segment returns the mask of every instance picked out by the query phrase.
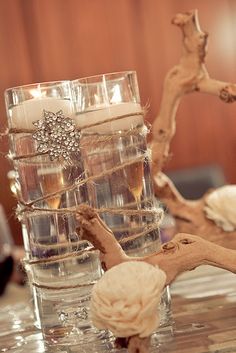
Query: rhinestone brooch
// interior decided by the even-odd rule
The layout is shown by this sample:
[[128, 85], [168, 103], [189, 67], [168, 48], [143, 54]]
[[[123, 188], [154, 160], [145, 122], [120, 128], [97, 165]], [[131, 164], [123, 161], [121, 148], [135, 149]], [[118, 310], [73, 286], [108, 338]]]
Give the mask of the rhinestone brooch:
[[65, 117], [62, 110], [55, 113], [49, 111], [43, 110], [43, 118], [32, 123], [38, 129], [32, 134], [33, 139], [37, 141], [37, 151], [40, 152], [49, 154], [50, 160], [58, 160], [61, 158], [68, 161], [72, 153], [79, 150], [80, 134], [79, 130], [76, 127], [75, 122], [71, 118]]

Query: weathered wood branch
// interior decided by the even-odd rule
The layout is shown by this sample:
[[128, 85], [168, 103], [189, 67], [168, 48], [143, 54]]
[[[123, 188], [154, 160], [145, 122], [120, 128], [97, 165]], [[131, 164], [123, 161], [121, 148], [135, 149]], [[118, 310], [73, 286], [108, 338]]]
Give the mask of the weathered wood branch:
[[184, 199], [178, 191], [172, 181], [163, 173], [159, 173], [153, 177], [154, 185], [154, 191], [160, 200], [161, 199], [175, 219], [176, 225], [176, 232], [181, 233], [185, 233], [196, 234], [220, 245], [226, 246], [232, 249], [236, 249], [236, 231], [226, 232], [213, 221], [207, 218], [204, 210], [205, 204], [205, 200], [210, 191], [205, 194], [201, 199], [192, 201]]
[[173, 18], [172, 23], [176, 25], [181, 29], [183, 37], [183, 52], [178, 65], [172, 68], [167, 75], [164, 83], [162, 99], [159, 112], [153, 124], [153, 138], [151, 143], [152, 153], [152, 170], [154, 182], [155, 194], [168, 208], [175, 218], [178, 232], [195, 233], [204, 236], [221, 244], [226, 236], [230, 241], [230, 246], [236, 249], [236, 241], [234, 241], [234, 236], [236, 232], [225, 232], [212, 221], [207, 219], [204, 211], [205, 201], [207, 194], [201, 199], [194, 201], [185, 200], [176, 189], [173, 183], [164, 175], [161, 172], [169, 156], [170, 144], [176, 130], [176, 114], [181, 98], [188, 93], [196, 92], [206, 93], [216, 95], [227, 104], [236, 101], [236, 84], [229, 83], [220, 81], [210, 78], [204, 62], [206, 53], [208, 34], [200, 29], [197, 11], [195, 10], [182, 14], [178, 14]]
[[86, 205], [80, 205], [77, 215], [77, 219], [79, 223], [80, 227], [78, 231], [80, 234], [81, 238], [87, 240], [93, 244], [95, 248], [100, 251], [100, 259], [103, 269], [106, 270], [120, 263], [129, 259], [127, 255], [124, 252], [120, 245], [116, 240], [112, 232], [101, 219], [97, 213], [90, 207]]
[[77, 218], [79, 222], [82, 238], [91, 242], [96, 249], [100, 250], [101, 256], [101, 260], [104, 264], [107, 270], [116, 265], [125, 261], [145, 261], [155, 266], [157, 265], [167, 273], [167, 280], [166, 284], [170, 284], [179, 274], [187, 270], [191, 270], [203, 264], [208, 264], [226, 269], [236, 273], [236, 250], [230, 250], [194, 235], [181, 233], [176, 235], [171, 241], [162, 246], [160, 251], [149, 256], [137, 258], [127, 256], [117, 241], [112, 231], [108, 228], [95, 211], [88, 206], [81, 205], [78, 210]]
[[212, 243], [197, 236], [183, 233], [179, 233], [169, 242], [163, 245], [159, 253], [157, 253], [142, 259], [142, 261], [145, 261], [153, 265], [158, 265], [163, 270], [164, 270], [167, 276], [166, 285], [170, 284], [180, 273], [190, 270], [192, 270], [201, 265], [210, 265], [222, 268], [232, 272], [236, 274], [236, 251], [234, 250], [227, 249], [214, 243]]
[[169, 155], [170, 143], [176, 131], [176, 114], [181, 98], [185, 95], [192, 92], [198, 92], [212, 94], [216, 95], [225, 102], [230, 103], [236, 101], [236, 85], [234, 84], [220, 81], [210, 78], [204, 63], [205, 60], [208, 34], [200, 29], [197, 11], [195, 10], [182, 14], [178, 14], [173, 18], [172, 23], [176, 25], [181, 29], [183, 37], [183, 53], [178, 64], [169, 71], [164, 81], [163, 94], [159, 112], [154, 122], [153, 127], [152, 152], [153, 172], [155, 174], [161, 171]]

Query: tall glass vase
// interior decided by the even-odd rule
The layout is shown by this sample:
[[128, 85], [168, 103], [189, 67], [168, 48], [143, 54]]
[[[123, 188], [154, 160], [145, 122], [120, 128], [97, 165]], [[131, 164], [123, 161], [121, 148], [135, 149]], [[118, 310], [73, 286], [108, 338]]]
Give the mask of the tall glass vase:
[[103, 334], [92, 328], [89, 317], [89, 301], [92, 284], [101, 276], [101, 271], [97, 251], [86, 252], [90, 245], [84, 241], [80, 241], [76, 231], [77, 224], [73, 212], [63, 212], [75, 206], [88, 200], [86, 186], [75, 188], [75, 181], [83, 176], [83, 165], [79, 148], [79, 132], [73, 120], [74, 110], [74, 102], [72, 96], [71, 85], [68, 81], [35, 84], [8, 89], [5, 94], [9, 125], [10, 149], [10, 155], [17, 173], [20, 190], [18, 194], [18, 214], [22, 224], [24, 243], [26, 254], [26, 265], [34, 298], [35, 310], [38, 324], [41, 328], [46, 342], [50, 344], [70, 345], [92, 341]]
[[[70, 81], [51, 82], [36, 84], [8, 89], [5, 94], [9, 124], [10, 154], [17, 175], [18, 191], [18, 216], [22, 224], [27, 269], [34, 300], [37, 323], [41, 328], [46, 342], [53, 345], [72, 345], [103, 342], [110, 338], [109, 334], [96, 330], [91, 324], [89, 308], [90, 293], [93, 285], [100, 277], [102, 273], [97, 251], [94, 251], [89, 243], [80, 239], [75, 214], [75, 207], [82, 203], [88, 203], [98, 211], [100, 215], [111, 229], [128, 255], [141, 256], [153, 253], [160, 248], [159, 228], [162, 212], [154, 196], [150, 171], [150, 156], [147, 146], [146, 137], [148, 130], [144, 123], [144, 112], [141, 108], [136, 74], [132, 72], [123, 72]], [[169, 318], [169, 299], [166, 291], [161, 303], [162, 324], [167, 325]]]
[[[75, 120], [82, 129], [81, 140], [81, 154], [84, 165], [85, 175], [91, 180], [87, 185], [87, 194], [90, 205], [100, 210], [100, 215], [113, 232], [127, 254], [134, 256], [142, 256], [151, 254], [159, 249], [160, 245], [159, 229], [162, 212], [157, 201], [154, 196], [150, 170], [150, 155], [147, 145], [146, 137], [148, 130], [144, 123], [144, 112], [140, 104], [140, 100], [136, 72], [129, 71], [102, 75], [80, 79], [73, 81], [73, 89], [75, 94], [76, 108]], [[170, 298], [167, 289], [163, 294], [161, 306], [161, 325], [168, 325], [170, 317]]]

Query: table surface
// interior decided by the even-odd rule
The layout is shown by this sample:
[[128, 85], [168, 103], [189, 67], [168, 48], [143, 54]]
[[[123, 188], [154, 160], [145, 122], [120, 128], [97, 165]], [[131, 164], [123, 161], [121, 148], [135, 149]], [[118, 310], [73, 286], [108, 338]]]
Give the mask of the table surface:
[[[152, 352], [163, 353], [236, 353], [236, 276], [229, 272], [208, 266], [202, 266], [194, 271], [184, 274], [171, 286], [172, 304], [172, 309], [174, 324], [171, 332], [162, 332], [158, 337], [159, 341], [158, 346], [152, 348]], [[34, 327], [32, 308], [32, 301], [29, 294], [28, 289], [9, 285], [4, 296], [0, 298], [0, 352], [18, 353], [71, 352], [69, 353], [102, 352], [94, 346], [92, 347], [75, 347], [71, 348], [61, 347], [52, 347], [48, 348], [44, 345], [40, 331]], [[115, 350], [109, 349], [109, 352], [118, 352]]]

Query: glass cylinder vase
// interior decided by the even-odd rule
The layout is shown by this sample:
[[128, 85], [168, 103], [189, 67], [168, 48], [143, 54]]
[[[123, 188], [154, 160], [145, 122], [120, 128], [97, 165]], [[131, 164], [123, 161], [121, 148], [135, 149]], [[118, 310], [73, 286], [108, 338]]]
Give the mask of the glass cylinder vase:
[[[150, 169], [150, 152], [147, 147], [147, 137], [148, 129], [144, 122], [145, 111], [141, 106], [136, 73], [132, 71], [100, 75], [81, 79], [73, 81], [73, 90], [75, 94], [76, 110], [75, 120], [81, 129], [81, 153], [86, 177], [90, 180], [87, 184], [87, 193], [89, 204], [93, 207], [100, 210], [100, 215], [113, 232], [115, 236], [127, 254], [133, 256], [142, 256], [154, 253], [160, 248], [159, 228], [163, 212], [154, 195]], [[168, 326], [170, 319], [170, 298], [168, 289], [164, 291], [160, 308], [161, 314], [161, 326]]]
[[89, 342], [103, 335], [92, 327], [89, 318], [89, 305], [90, 293], [93, 283], [101, 276], [101, 270], [97, 252], [88, 252], [90, 245], [85, 241], [80, 240], [76, 231], [77, 226], [74, 212], [70, 212], [70, 208], [88, 200], [86, 186], [76, 187], [74, 182], [79, 178], [83, 178], [83, 165], [79, 148], [79, 142], [80, 134], [73, 120], [74, 110], [74, 102], [72, 97], [71, 82], [65, 81], [35, 84], [8, 89], [5, 94], [9, 126], [10, 148], [10, 157], [13, 161], [19, 186], [18, 195], [18, 215], [21, 220], [26, 254], [26, 266], [34, 298], [35, 310], [38, 324], [41, 328], [46, 342], [50, 344], [70, 345]]

